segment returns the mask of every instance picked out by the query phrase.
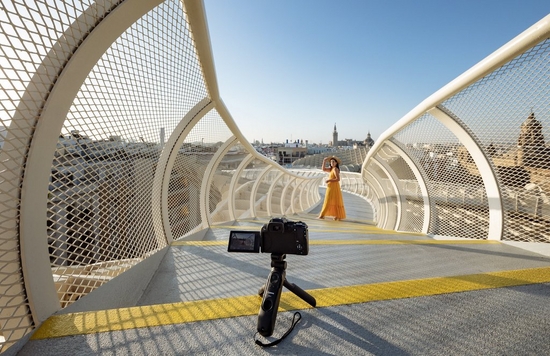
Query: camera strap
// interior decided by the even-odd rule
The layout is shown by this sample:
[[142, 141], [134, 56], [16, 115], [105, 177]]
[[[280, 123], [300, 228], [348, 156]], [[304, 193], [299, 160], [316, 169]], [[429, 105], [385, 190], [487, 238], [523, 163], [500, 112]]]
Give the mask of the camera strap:
[[269, 347], [277, 345], [279, 343], [291, 333], [295, 326], [301, 319], [301, 315], [299, 312], [295, 312], [293, 317], [291, 326], [285, 333], [281, 338], [269, 343], [263, 343], [257, 339], [256, 338], [256, 334], [257, 336], [258, 332], [256, 332], [255, 337], [255, 343], [260, 346], [263, 347]]

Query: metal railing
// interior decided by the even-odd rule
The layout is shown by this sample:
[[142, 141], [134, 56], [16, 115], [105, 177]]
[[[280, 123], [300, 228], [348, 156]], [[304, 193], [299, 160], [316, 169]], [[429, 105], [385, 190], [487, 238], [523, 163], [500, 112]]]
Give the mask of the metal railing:
[[550, 147], [545, 140], [550, 139], [550, 14], [475, 66], [421, 103], [384, 133], [369, 152], [362, 169], [363, 178], [376, 193], [378, 204], [379, 226], [391, 229], [476, 239], [490, 239], [550, 243], [550, 223], [548, 194], [550, 190]]
[[[0, 136], [0, 333], [3, 351], [27, 335], [52, 314], [67, 307], [177, 240], [190, 238], [214, 224], [248, 218], [304, 213], [318, 204], [324, 175], [319, 171], [288, 171], [257, 152], [244, 138], [219, 96], [203, 4], [193, 0], [89, 0], [13, 0], [0, 6]], [[548, 212], [544, 159], [546, 155], [535, 135], [524, 135], [522, 155], [515, 155], [521, 164], [510, 164], [512, 151], [504, 143], [517, 140], [519, 126], [533, 109], [539, 122], [548, 123], [548, 16], [511, 45], [481, 64], [481, 68], [419, 106], [386, 133], [369, 152], [361, 173], [342, 172], [342, 189], [369, 199], [375, 209], [375, 220], [381, 227], [476, 238], [508, 238], [527, 235], [523, 240], [545, 240]], [[472, 219], [476, 233], [451, 227]], [[494, 133], [488, 121], [503, 117]], [[488, 118], [479, 125], [475, 117]], [[525, 127], [536, 125], [530, 120]]]
[[73, 303], [178, 239], [185, 238], [216, 223], [244, 218], [296, 213], [310, 209], [320, 198], [318, 187], [320, 174], [297, 174], [289, 172], [257, 152], [243, 137], [219, 97], [202, 1], [76, 1], [11, 1], [0, 7], [1, 118], [2, 140], [1, 159], [0, 333], [4, 350], [27, 334], [53, 313]]

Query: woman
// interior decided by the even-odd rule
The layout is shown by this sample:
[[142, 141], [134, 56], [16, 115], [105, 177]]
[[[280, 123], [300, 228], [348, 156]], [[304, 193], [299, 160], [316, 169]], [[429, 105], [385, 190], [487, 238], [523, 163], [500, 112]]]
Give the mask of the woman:
[[[318, 218], [323, 220], [325, 216], [330, 216], [334, 217], [334, 220], [339, 220], [347, 218], [344, 206], [342, 194], [339, 183], [340, 179], [339, 159], [333, 156], [334, 157], [325, 157], [322, 164], [322, 171], [329, 172], [329, 176], [326, 182], [327, 186], [324, 203]], [[330, 158], [330, 168], [326, 167], [326, 163]]]

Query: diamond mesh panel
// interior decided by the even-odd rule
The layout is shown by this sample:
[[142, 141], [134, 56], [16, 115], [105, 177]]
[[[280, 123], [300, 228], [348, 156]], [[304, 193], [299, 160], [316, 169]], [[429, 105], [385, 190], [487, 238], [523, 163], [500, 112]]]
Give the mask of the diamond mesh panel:
[[[199, 194], [203, 180], [207, 179], [205, 173], [209, 164], [221, 147], [232, 135], [230, 131], [217, 112], [213, 110], [199, 120], [186, 137], [182, 146], [179, 150], [171, 175], [168, 196], [168, 205], [170, 224], [174, 240], [184, 236], [202, 223], [200, 219], [200, 199]], [[210, 186], [210, 193], [208, 210], [217, 222], [222, 221], [227, 221], [227, 214], [220, 215], [216, 213], [229, 186], [231, 176], [222, 173], [226, 170], [231, 168], [230, 158], [235, 159], [234, 155], [227, 154], [222, 159], [219, 165], [215, 167], [214, 177]], [[223, 212], [228, 211], [225, 202]], [[232, 162], [239, 164], [241, 159]]]
[[550, 47], [550, 40], [546, 40], [463, 91], [446, 101], [444, 105], [470, 127], [476, 134], [496, 169], [504, 205], [505, 222], [503, 239], [508, 240], [550, 242], [550, 200], [547, 196], [550, 192], [550, 151], [546, 141], [550, 136]]
[[[266, 164], [254, 158], [241, 173], [237, 179], [237, 183], [235, 187], [233, 198], [233, 202], [235, 210], [235, 218], [241, 218], [250, 217], [251, 210], [250, 198], [252, 194], [252, 190], [260, 171], [264, 169]], [[225, 158], [226, 162], [225, 166], [237, 168], [243, 159], [248, 156], [248, 153], [241, 144], [237, 144], [228, 153]]]
[[[440, 107], [465, 126], [466, 130], [479, 144], [495, 170], [504, 208], [504, 240], [550, 242], [550, 236], [547, 232], [550, 224], [550, 201], [548, 197], [550, 170], [550, 151], [545, 140], [550, 132], [549, 100], [550, 85], [550, 40], [547, 39], [444, 102]], [[434, 214], [429, 231], [434, 234], [482, 239], [487, 238], [489, 227], [489, 212], [486, 190], [479, 170], [466, 147], [459, 143], [457, 137], [429, 114], [425, 114], [394, 135], [393, 140], [406, 151], [425, 177]], [[422, 208], [418, 188], [404, 162], [392, 159], [392, 153], [383, 145], [375, 155], [379, 161], [385, 160], [393, 173], [404, 184], [406, 179], [417, 192], [413, 196], [405, 183], [407, 206], [402, 219], [406, 224], [399, 228], [416, 231], [422, 219]], [[383, 186], [385, 178], [372, 163], [368, 168], [376, 172]], [[395, 205], [391, 202], [386, 204], [390, 218]], [[410, 215], [415, 217], [411, 226]]]
[[[140, 19], [109, 48], [89, 74], [74, 100], [61, 129], [51, 168], [46, 227], [50, 259], [61, 306], [69, 304], [125, 270], [159, 247], [152, 228], [151, 195], [153, 176], [163, 142], [190, 108], [207, 95], [191, 36], [180, 1], [167, 1]], [[1, 175], [0, 274], [0, 321], [1, 335], [7, 340], [3, 347], [9, 346], [32, 329], [33, 323], [29, 313], [22, 275], [20, 271], [18, 230], [21, 181], [26, 157], [36, 123], [59, 74], [82, 41], [121, 1], [26, 1], [14, 0], [1, 3], [0, 12], [0, 91]], [[86, 11], [90, 16], [81, 16]]]
[[[65, 307], [146, 258], [166, 244], [153, 228], [163, 221], [154, 221], [153, 191], [162, 180], [158, 171], [159, 158], [169, 162], [163, 154], [164, 143], [188, 112], [208, 95], [182, 3], [177, 0], [168, 0], [140, 18], [105, 50], [89, 72], [80, 87], [71, 100], [66, 116], [51, 119], [57, 126], [49, 125], [45, 134], [58, 140], [52, 157], [45, 213], [44, 237], [54, 282], [61, 306]], [[117, 6], [126, 4], [122, 1], [31, 1], [14, 0], [2, 3], [0, 10], [0, 107], [0, 148], [0, 193], [2, 222], [0, 226], [0, 338], [0, 349], [10, 345], [34, 328], [22, 274], [19, 234], [21, 195], [27, 157], [38, 122], [44, 109], [58, 104], [56, 85], [68, 83], [63, 74], [75, 70], [70, 59], [82, 60], [77, 51], [92, 43], [86, 40]], [[234, 144], [225, 155], [220, 155], [220, 149], [233, 135], [215, 110], [196, 122], [178, 149], [168, 178], [167, 215], [172, 235], [176, 238], [185, 236], [201, 225], [201, 189], [206, 178], [210, 183], [206, 206], [212, 222], [223, 222], [229, 219], [227, 199], [229, 184], [238, 165], [252, 154], [240, 144]], [[236, 195], [237, 213], [250, 215], [250, 192], [260, 173], [268, 164], [256, 158], [239, 178]], [[256, 206], [260, 215], [267, 213], [265, 194], [281, 170], [275, 169], [260, 181]], [[279, 208], [284, 189], [280, 185], [274, 189], [271, 208]], [[206, 171], [215, 158], [214, 172]]]
[[397, 230], [422, 232], [424, 213], [424, 203], [419, 185], [413, 172], [404, 159], [393, 149], [389, 145], [385, 145], [381, 148], [379, 158], [384, 160], [399, 181], [400, 195], [405, 198], [406, 205], [404, 203], [400, 225]]
[[[2, 2], [0, 9], [0, 143], [0, 169], [2, 173], [0, 181], [0, 198], [2, 202], [0, 213], [2, 220], [0, 227], [0, 336], [7, 341], [0, 344], [0, 349], [10, 346], [33, 328], [33, 323], [29, 312], [20, 265], [18, 230], [21, 181], [31, 136], [41, 109], [51, 88], [52, 78], [57, 75], [59, 69], [58, 64], [53, 62], [43, 63], [44, 58], [59, 38], [63, 37], [68, 43], [80, 40], [80, 35], [65, 31], [93, 1], [54, 1], [38, 0], [34, 1], [12, 0]], [[96, 12], [98, 16], [115, 5], [118, 1], [104, 1], [102, 6], [97, 6]], [[59, 60], [70, 57], [72, 49], [65, 47], [56, 47]], [[81, 28], [90, 28], [92, 23], [82, 22]], [[99, 21], [99, 18], [82, 20]], [[34, 86], [28, 87], [32, 79]], [[40, 70], [40, 76], [34, 76]]]
[[184, 235], [200, 224], [200, 220], [199, 205], [200, 205], [199, 194], [204, 173], [206, 168], [204, 162], [199, 162], [199, 150], [203, 149], [200, 146], [191, 148], [196, 151], [188, 151], [178, 152], [170, 178], [168, 197], [168, 209], [169, 219], [172, 236], [176, 239]]
[[360, 196], [367, 200], [373, 207], [373, 215], [364, 216], [374, 222], [377, 220], [376, 213], [379, 212], [380, 207], [380, 203], [376, 197], [373, 193], [373, 190], [369, 184], [363, 179], [362, 174], [359, 173], [341, 172], [341, 187], [342, 191], [346, 191]]
[[52, 167], [48, 213], [48, 233], [52, 266], [74, 266], [70, 269], [55, 268], [55, 280], [63, 306], [75, 300], [82, 294], [74, 292], [85, 285], [85, 292], [89, 292], [109, 279], [119, 274], [136, 263], [148, 253], [160, 248], [154, 235], [151, 207], [153, 177], [158, 159], [166, 137], [190, 109], [206, 95], [201, 70], [193, 50], [193, 45], [184, 14], [179, 1], [167, 1], [139, 20], [112, 45], [92, 70], [76, 97], [64, 123]]
[[[489, 214], [486, 193], [479, 171], [466, 149], [460, 144], [454, 134], [429, 114], [422, 117], [398, 133], [395, 137], [411, 158], [415, 160], [420, 168], [424, 172], [434, 212], [434, 218], [429, 229], [429, 233], [441, 235], [483, 239], [487, 238]], [[471, 214], [476, 217], [474, 220]]]

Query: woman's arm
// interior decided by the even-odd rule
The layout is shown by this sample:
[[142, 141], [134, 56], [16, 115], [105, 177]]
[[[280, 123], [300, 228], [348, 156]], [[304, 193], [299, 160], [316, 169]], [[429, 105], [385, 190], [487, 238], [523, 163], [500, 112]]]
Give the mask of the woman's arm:
[[331, 168], [329, 167], [328, 169], [326, 166], [326, 162], [328, 158], [329, 157], [324, 157], [322, 165], [322, 170], [326, 172], [330, 172]]

